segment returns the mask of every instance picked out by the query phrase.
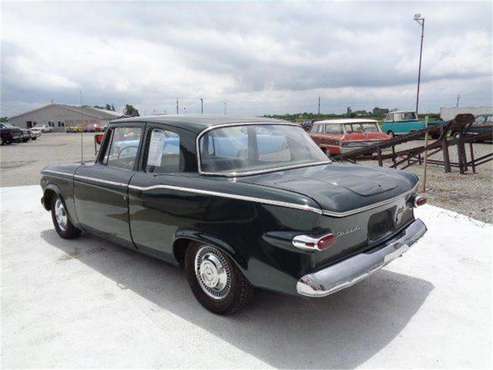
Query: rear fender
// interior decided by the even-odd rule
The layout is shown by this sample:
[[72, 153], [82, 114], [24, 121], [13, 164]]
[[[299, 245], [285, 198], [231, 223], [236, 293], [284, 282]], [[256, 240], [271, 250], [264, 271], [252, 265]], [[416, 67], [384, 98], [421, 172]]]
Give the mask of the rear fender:
[[[246, 277], [247, 266], [247, 262], [243, 257], [239, 256], [232, 246], [220, 239], [216, 236], [210, 235], [206, 233], [197, 231], [195, 230], [184, 229], [178, 230], [175, 234], [175, 239], [173, 243], [173, 250], [177, 246], [177, 241], [182, 239], [186, 239], [200, 243], [207, 244], [215, 247], [219, 249], [227, 255], [243, 273]], [[175, 256], [177, 255], [175, 250], [174, 251]]]

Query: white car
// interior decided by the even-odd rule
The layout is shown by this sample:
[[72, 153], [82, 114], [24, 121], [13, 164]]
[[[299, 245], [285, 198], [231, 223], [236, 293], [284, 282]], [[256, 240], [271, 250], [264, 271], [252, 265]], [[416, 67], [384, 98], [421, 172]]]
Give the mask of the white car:
[[35, 133], [37, 135], [42, 135], [40, 134], [44, 131], [42, 131], [42, 127], [40, 126], [38, 127], [33, 127], [30, 129], [32, 133]]
[[47, 125], [43, 125], [39, 126], [35, 126], [30, 129], [33, 130], [36, 132], [48, 133], [53, 131], [52, 127], [51, 127]]

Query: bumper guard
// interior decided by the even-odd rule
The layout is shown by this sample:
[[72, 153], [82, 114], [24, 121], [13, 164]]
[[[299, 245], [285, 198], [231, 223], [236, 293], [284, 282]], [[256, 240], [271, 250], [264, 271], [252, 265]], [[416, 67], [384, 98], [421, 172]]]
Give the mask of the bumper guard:
[[351, 286], [364, 279], [374, 272], [380, 269], [395, 259], [403, 255], [417, 240], [423, 236], [427, 229], [424, 223], [419, 219], [417, 219], [392, 239], [384, 243], [384, 246], [377, 250], [373, 250], [366, 253], [362, 253], [352, 257], [314, 273], [308, 274], [299, 279], [296, 286], [298, 294], [311, 297], [324, 297]]

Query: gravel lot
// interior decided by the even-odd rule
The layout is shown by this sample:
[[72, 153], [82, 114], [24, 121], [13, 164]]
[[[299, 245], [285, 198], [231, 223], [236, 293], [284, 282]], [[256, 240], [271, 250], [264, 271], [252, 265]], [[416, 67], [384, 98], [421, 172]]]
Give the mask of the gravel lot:
[[[458, 168], [453, 168], [451, 173], [446, 174], [443, 167], [429, 164], [427, 172], [427, 195], [431, 204], [444, 208], [453, 210], [457, 212], [485, 222], [493, 223], [493, 161], [484, 164], [476, 168], [476, 174], [472, 173], [471, 167], [466, 174], [460, 176]], [[475, 158], [485, 155], [493, 151], [493, 144], [474, 144]], [[424, 166], [415, 165], [406, 169], [406, 171], [413, 172], [423, 179]], [[424, 145], [424, 140], [419, 140], [402, 144], [398, 150]], [[450, 160], [454, 162], [458, 162], [456, 146], [449, 147]], [[365, 161], [360, 164], [375, 166], [378, 165], [377, 161]], [[443, 160], [443, 154], [440, 152], [431, 157], [432, 159]], [[466, 147], [468, 161], [470, 159], [469, 154], [469, 147]], [[387, 161], [385, 165], [390, 166], [392, 161]]]
[[[0, 187], [39, 184], [40, 172], [45, 166], [58, 163], [68, 163], [79, 162], [81, 157], [80, 142], [82, 134], [52, 133], [43, 134], [35, 141], [30, 141], [27, 143], [4, 145], [0, 146]], [[95, 157], [94, 152], [94, 133], [85, 133], [83, 138], [84, 148], [84, 158], [88, 161], [93, 161]]]
[[[51, 133], [44, 134], [36, 141], [23, 144], [14, 144], [0, 147], [0, 187], [38, 184], [40, 170], [49, 164], [60, 163], [71, 163], [80, 161], [80, 134]], [[431, 204], [453, 210], [457, 212], [485, 222], [493, 223], [493, 161], [477, 168], [477, 174], [460, 175], [457, 168], [453, 168], [451, 174], [445, 174], [442, 167], [428, 165], [428, 194]], [[86, 161], [94, 161], [94, 134], [86, 133], [84, 137], [84, 155]], [[480, 144], [475, 146], [476, 156], [480, 156], [493, 151], [493, 144]], [[422, 179], [423, 166], [413, 166], [406, 170], [416, 173]], [[416, 141], [405, 144], [409, 147], [422, 145], [424, 141]], [[451, 160], [456, 161], [456, 150], [454, 146], [450, 150]], [[377, 161], [366, 161], [361, 164], [376, 166]], [[440, 159], [443, 154], [439, 153], [432, 158]]]

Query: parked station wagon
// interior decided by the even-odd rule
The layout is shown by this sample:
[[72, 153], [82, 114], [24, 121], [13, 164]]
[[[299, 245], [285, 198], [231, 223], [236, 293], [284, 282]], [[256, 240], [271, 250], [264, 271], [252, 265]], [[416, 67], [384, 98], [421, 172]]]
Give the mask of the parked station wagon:
[[255, 288], [311, 297], [324, 297], [354, 284], [401, 255], [426, 232], [423, 221], [414, 218], [414, 208], [426, 201], [416, 193], [418, 179], [415, 175], [394, 170], [332, 163], [300, 126], [279, 120], [260, 118], [158, 116], [129, 118], [114, 121], [109, 125], [95, 163], [51, 166], [41, 171], [42, 205], [50, 211], [56, 232], [63, 238], [76, 238], [83, 230], [132, 249], [184, 267], [191, 290], [201, 304], [214, 313], [226, 314], [236, 312], [250, 301]]
[[334, 119], [332, 120], [324, 120], [314, 122], [310, 134], [312, 138], [323, 151], [328, 155], [336, 155], [349, 152], [353, 150], [364, 148], [370, 145], [385, 141], [392, 137], [382, 132], [376, 120], [368, 119]]

